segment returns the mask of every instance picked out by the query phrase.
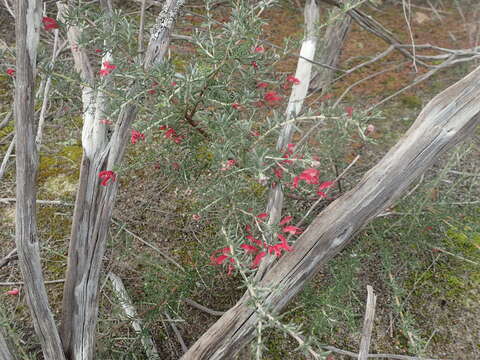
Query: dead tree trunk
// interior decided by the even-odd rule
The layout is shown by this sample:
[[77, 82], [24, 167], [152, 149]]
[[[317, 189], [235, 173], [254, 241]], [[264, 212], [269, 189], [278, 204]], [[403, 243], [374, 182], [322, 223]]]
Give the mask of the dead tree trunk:
[[10, 344], [8, 343], [8, 339], [5, 333], [3, 328], [0, 327], [0, 360], [12, 360], [15, 358], [12, 356], [12, 352], [10, 348]]
[[38, 158], [35, 139], [36, 133], [36, 126], [34, 116], [34, 80], [36, 69], [36, 58], [42, 11], [41, 2], [36, 0], [23, 1], [17, 0], [15, 9], [16, 19], [15, 27], [16, 37], [16, 75], [14, 111], [15, 115], [16, 139], [16, 243], [20, 267], [25, 284], [25, 290], [35, 329], [40, 341], [44, 355], [46, 359], [64, 359], [60, 338], [49, 305], [42, 272], [36, 220], [36, 179], [38, 164]]
[[[324, 42], [320, 43], [318, 58], [317, 56], [315, 60], [320, 63], [328, 65], [333, 68], [337, 68], [339, 61], [343, 44], [351, 24], [351, 17], [341, 13], [340, 10], [335, 9], [333, 12], [338, 18], [332, 21], [327, 27], [324, 38]], [[312, 78], [310, 85], [310, 89], [320, 89], [324, 90], [332, 80], [334, 73], [331, 68], [321, 67]]]
[[[79, 47], [80, 30], [72, 26], [68, 31], [69, 40], [77, 70], [86, 84], [81, 91], [84, 109], [84, 124], [82, 132], [83, 156], [71, 234], [66, 280], [64, 290], [61, 334], [64, 350], [68, 359], [94, 359], [96, 326], [98, 310], [99, 282], [107, 235], [118, 186], [118, 179], [112, 181], [106, 186], [100, 186], [99, 172], [112, 170], [120, 166], [127, 143], [131, 125], [137, 114], [137, 106], [127, 103], [123, 104], [112, 135], [108, 139], [105, 125], [100, 121], [105, 115], [107, 101], [103, 88], [108, 88], [108, 77], [100, 87], [93, 86], [95, 81], [90, 63], [85, 51]], [[169, 44], [171, 31], [183, 0], [167, 0], [151, 33], [151, 38], [143, 66], [147, 69], [161, 62]], [[107, 53], [102, 60], [112, 62], [114, 54]], [[132, 83], [131, 94], [135, 91], [136, 84]], [[65, 11], [65, 5], [60, 5], [60, 12]], [[110, 7], [106, 5], [106, 11], [111, 11]]]
[[[267, 273], [259, 285], [262, 289], [273, 289], [266, 292], [261, 305], [275, 313], [281, 312], [290, 301], [325, 263], [345, 247], [348, 243], [366, 224], [398, 198], [416, 178], [426, 171], [443, 153], [474, 132], [475, 127], [480, 123], [480, 66], [465, 78], [436, 96], [423, 110], [413, 125], [394, 147], [389, 151], [379, 163], [366, 174], [356, 187], [329, 205], [313, 222], [299, 238], [294, 246], [295, 251], [285, 254]], [[247, 295], [232, 308], [223, 315], [190, 349], [182, 358], [183, 360], [216, 359], [229, 359], [253, 338], [255, 327], [259, 319], [257, 312], [247, 304], [250, 296]]]

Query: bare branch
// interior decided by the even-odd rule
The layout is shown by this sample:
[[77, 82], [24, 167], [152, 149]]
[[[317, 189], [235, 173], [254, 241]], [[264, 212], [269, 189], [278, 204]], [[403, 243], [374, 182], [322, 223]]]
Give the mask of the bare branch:
[[361, 340], [359, 353], [358, 360], [365, 360], [368, 358], [368, 354], [371, 338], [373, 327], [373, 323], [375, 314], [376, 296], [373, 291], [373, 289], [369, 284], [367, 287], [367, 302], [365, 314], [364, 323]]

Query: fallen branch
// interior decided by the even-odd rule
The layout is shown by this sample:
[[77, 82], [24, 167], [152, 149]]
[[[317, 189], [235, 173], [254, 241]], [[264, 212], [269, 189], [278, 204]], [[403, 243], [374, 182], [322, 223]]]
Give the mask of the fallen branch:
[[[25, 282], [21, 282], [21, 281], [19, 282], [0, 282], [0, 286], [21, 286], [25, 285]], [[52, 284], [56, 284], [65, 282], [65, 279], [59, 279], [57, 280], [51, 280], [43, 281], [43, 284], [47, 285]]]
[[127, 317], [131, 320], [131, 324], [136, 333], [141, 337], [141, 342], [142, 344], [148, 359], [160, 359], [159, 355], [154, 342], [151, 337], [147, 334], [143, 328], [142, 320], [138, 319], [136, 310], [128, 294], [120, 277], [113, 273], [114, 272], [109, 272], [108, 277], [112, 283], [112, 287]]
[[185, 298], [182, 300], [186, 303], [199, 310], [214, 316], [221, 316], [226, 312], [213, 310], [202, 305], [190, 299], [186, 298]]
[[4, 258], [0, 260], [0, 268], [4, 267], [5, 266], [11, 261], [18, 258], [17, 251], [17, 249], [15, 248], [7, 254]]
[[165, 315], [169, 323], [172, 328], [175, 335], [181, 346], [183, 354], [184, 353], [188, 351], [188, 349], [180, 333], [173, 320], [172, 320], [167, 312], [165, 312]]
[[376, 296], [373, 291], [373, 289], [369, 284], [367, 287], [367, 303], [366, 308], [363, 328], [359, 352], [358, 356], [358, 360], [365, 360], [368, 358], [368, 354], [371, 338], [373, 327], [373, 323], [375, 314]]

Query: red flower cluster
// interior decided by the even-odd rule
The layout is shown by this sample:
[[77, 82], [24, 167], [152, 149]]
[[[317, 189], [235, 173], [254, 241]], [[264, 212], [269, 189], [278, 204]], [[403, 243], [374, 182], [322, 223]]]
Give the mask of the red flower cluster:
[[293, 187], [297, 189], [300, 180], [304, 180], [307, 184], [318, 184], [319, 182], [319, 177], [320, 173], [318, 169], [313, 168], [309, 168], [309, 169], [304, 170], [301, 174], [293, 178]]
[[252, 61], [251, 64], [252, 66], [255, 70], [258, 69], [259, 66], [258, 65], [256, 62], [257, 61]]
[[264, 97], [264, 101], [265, 99], [269, 105], [273, 105], [277, 103], [278, 101], [282, 100], [282, 98], [277, 92], [273, 91], [268, 91], [270, 92], [265, 93]]
[[144, 134], [139, 132], [136, 130], [132, 129], [131, 138], [131, 143], [135, 145], [138, 140], [145, 140], [145, 136]]
[[265, 49], [264, 47], [260, 45], [260, 46], [255, 47], [253, 51], [256, 53], [262, 53], [266, 50]]
[[43, 25], [45, 30], [48, 31], [59, 28], [59, 26], [56, 20], [52, 18], [48, 17], [43, 17], [42, 20]]
[[240, 110], [241, 109], [241, 105], [237, 103], [233, 103], [232, 106], [232, 108], [236, 110]]
[[266, 88], [270, 85], [269, 84], [265, 82], [261, 82], [257, 84], [257, 88]]
[[108, 170], [102, 171], [99, 174], [99, 178], [102, 178], [101, 185], [104, 186], [108, 185], [109, 180], [111, 180], [113, 182], [117, 181], [116, 180], [116, 175], [113, 171]]
[[286, 79], [286, 81], [283, 86], [283, 87], [285, 90], [289, 88], [290, 88], [291, 85], [296, 85], [300, 84], [300, 80], [292, 75], [288, 75]]
[[[287, 239], [281, 234], [276, 234], [280, 242], [274, 245], [271, 245], [264, 243], [253, 236], [251, 227], [250, 225], [246, 225], [245, 229], [247, 233], [246, 238], [253, 244], [244, 243], [240, 245], [240, 248], [244, 250], [246, 254], [255, 255], [251, 264], [251, 268], [255, 268], [258, 267], [262, 259], [269, 253], [277, 256], [281, 256], [282, 250], [289, 252], [295, 250], [288, 243]], [[231, 250], [229, 247], [228, 247], [214, 251], [211, 256], [212, 265], [220, 265], [229, 260], [228, 269], [228, 276], [233, 272], [235, 260], [230, 256]], [[282, 231], [294, 235], [299, 235], [302, 231], [299, 227], [289, 225], [283, 227]], [[282, 226], [290, 222], [294, 218], [291, 216], [285, 216], [278, 224]], [[259, 219], [266, 219], [269, 215], [266, 213], [262, 213], [255, 216]], [[220, 253], [223, 255], [215, 256]]]
[[165, 125], [163, 125], [158, 128], [162, 131], [165, 131], [164, 137], [172, 139], [175, 143], [180, 144], [184, 138], [183, 136], [179, 136], [174, 129], [169, 127]]
[[105, 61], [104, 63], [103, 61], [103, 66], [101, 70], [99, 71], [99, 75], [101, 76], [105, 76], [109, 75], [112, 71], [116, 69], [116, 65], [110, 64], [110, 62], [109, 61]]
[[11, 68], [9, 68], [6, 70], [6, 74], [12, 77], [16, 76], [15, 75], [15, 71], [16, 73], [15, 69]]

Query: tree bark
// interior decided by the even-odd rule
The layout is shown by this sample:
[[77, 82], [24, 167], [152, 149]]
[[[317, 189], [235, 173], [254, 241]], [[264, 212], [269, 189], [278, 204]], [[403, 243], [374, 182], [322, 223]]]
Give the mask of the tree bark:
[[5, 333], [4, 329], [0, 327], [0, 360], [14, 360], [14, 356], [13, 358], [12, 353], [9, 342], [8, 341], [7, 335]]
[[[104, 186], [100, 185], [99, 172], [106, 170], [112, 171], [121, 165], [125, 149], [128, 142], [131, 125], [135, 119], [138, 109], [136, 105], [127, 103], [122, 106], [111, 138], [107, 139], [106, 126], [99, 121], [104, 117], [107, 100], [103, 92], [95, 87], [92, 69], [85, 51], [78, 46], [80, 35], [79, 29], [72, 27], [67, 31], [76, 67], [85, 83], [82, 90], [82, 97], [84, 109], [84, 125], [82, 131], [82, 139], [83, 155], [71, 233], [67, 270], [63, 301], [61, 334], [64, 350], [68, 359], [85, 360], [94, 358], [96, 326], [98, 311], [99, 282], [108, 231], [118, 187], [118, 178]], [[147, 69], [162, 62], [170, 41], [170, 35], [183, 0], [167, 0], [153, 27], [143, 66]], [[112, 54], [106, 54], [102, 61], [112, 61]], [[136, 84], [132, 83], [129, 92], [134, 93]], [[60, 5], [60, 12], [66, 11], [65, 5]], [[108, 77], [102, 85], [108, 87]]]
[[[423, 173], [446, 151], [473, 133], [480, 120], [480, 67], [470, 74], [438, 95], [424, 108], [411, 128], [377, 165], [367, 172], [357, 186], [329, 205], [302, 234], [294, 245], [295, 251], [287, 253], [268, 272], [258, 286], [266, 291], [261, 305], [275, 313], [281, 312], [289, 302], [328, 260], [341, 251], [356, 234], [370, 221], [402, 195], [411, 183]], [[250, 297], [247, 295], [217, 321], [189, 350], [182, 358], [183, 360], [218, 359], [229, 359], [254, 337], [254, 329], [260, 317], [248, 303]]]
[[[338, 18], [332, 21], [327, 27], [324, 38], [325, 40], [320, 44], [319, 55], [315, 60], [320, 63], [328, 65], [334, 68], [337, 68], [341, 53], [343, 44], [349, 30], [351, 23], [351, 17], [341, 13], [339, 9], [334, 9], [333, 12]], [[334, 71], [329, 68], [323, 67], [317, 70], [310, 83], [310, 88], [325, 90], [333, 78]]]
[[25, 284], [28, 305], [32, 315], [34, 327], [40, 341], [45, 359], [64, 359], [60, 338], [49, 306], [42, 272], [36, 220], [36, 179], [38, 164], [38, 157], [35, 140], [36, 130], [34, 115], [34, 92], [36, 65], [36, 57], [42, 12], [41, 1], [31, 0], [26, 1], [18, 0], [16, 4], [16, 66], [15, 101], [14, 107], [16, 134], [16, 243], [20, 267]]

